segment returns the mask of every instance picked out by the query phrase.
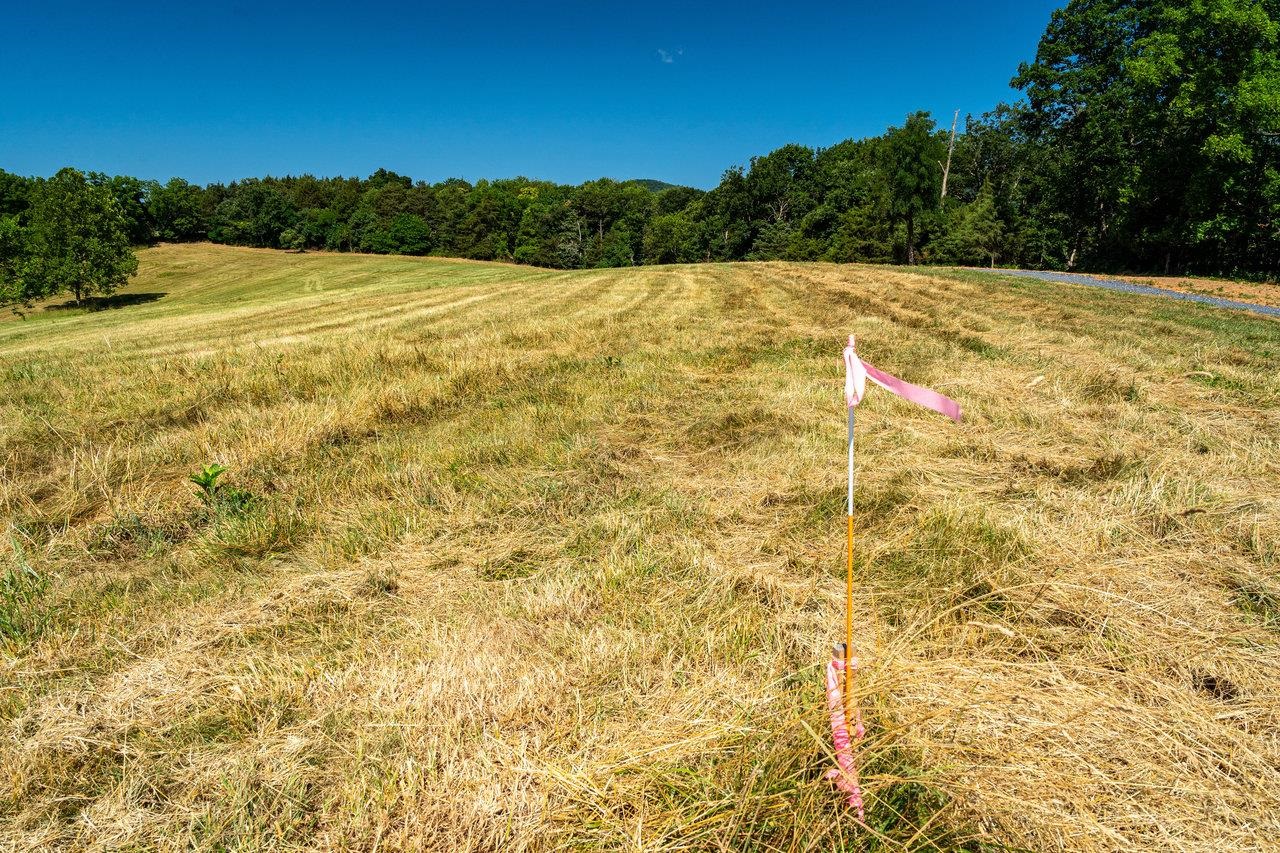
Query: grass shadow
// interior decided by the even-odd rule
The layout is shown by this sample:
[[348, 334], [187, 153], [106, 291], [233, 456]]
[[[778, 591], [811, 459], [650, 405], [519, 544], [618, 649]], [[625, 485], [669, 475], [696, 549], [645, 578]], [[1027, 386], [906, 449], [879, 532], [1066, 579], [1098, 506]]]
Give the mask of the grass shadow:
[[46, 306], [44, 310], [53, 311], [60, 311], [82, 309], [92, 312], [121, 308], [154, 302], [168, 295], [167, 292], [143, 292], [140, 293], [115, 294], [103, 297], [87, 297], [79, 303], [73, 300], [62, 303]]

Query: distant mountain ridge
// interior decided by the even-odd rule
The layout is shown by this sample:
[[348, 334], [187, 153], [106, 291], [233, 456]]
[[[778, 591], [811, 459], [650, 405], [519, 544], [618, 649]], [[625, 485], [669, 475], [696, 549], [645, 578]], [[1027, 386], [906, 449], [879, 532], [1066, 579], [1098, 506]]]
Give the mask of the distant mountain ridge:
[[668, 189], [675, 188], [683, 186], [655, 179], [632, 179], [622, 182], [641, 186], [650, 191], [656, 193]]

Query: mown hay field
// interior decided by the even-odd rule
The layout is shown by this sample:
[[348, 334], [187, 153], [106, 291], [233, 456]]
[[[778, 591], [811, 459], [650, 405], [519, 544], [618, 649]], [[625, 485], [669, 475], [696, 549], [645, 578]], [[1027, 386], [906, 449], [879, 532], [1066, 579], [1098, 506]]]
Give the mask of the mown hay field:
[[[145, 250], [131, 305], [99, 312], [45, 311], [0, 323], [0, 845], [8, 849], [747, 850], [905, 849], [1264, 850], [1280, 839], [1280, 328], [1268, 318], [1060, 284], [858, 266], [742, 264], [563, 272], [444, 260], [282, 253], [200, 245]], [[839, 347], [852, 330], [867, 361], [959, 399], [967, 415], [961, 426], [873, 389], [859, 411], [857, 632], [866, 667], [858, 686], [871, 729], [863, 751], [869, 826], [858, 827], [822, 775], [829, 763], [820, 673], [842, 624], [844, 444]], [[209, 462], [227, 466], [218, 495], [202, 503], [188, 477]]]

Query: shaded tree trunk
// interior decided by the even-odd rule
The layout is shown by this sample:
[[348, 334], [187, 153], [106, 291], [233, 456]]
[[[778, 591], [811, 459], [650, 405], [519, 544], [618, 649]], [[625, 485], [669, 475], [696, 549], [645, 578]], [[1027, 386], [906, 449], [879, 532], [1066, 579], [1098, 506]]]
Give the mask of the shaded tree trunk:
[[907, 220], [907, 265], [915, 265], [915, 250], [914, 246], [915, 234], [915, 225], [914, 216], [908, 215]]

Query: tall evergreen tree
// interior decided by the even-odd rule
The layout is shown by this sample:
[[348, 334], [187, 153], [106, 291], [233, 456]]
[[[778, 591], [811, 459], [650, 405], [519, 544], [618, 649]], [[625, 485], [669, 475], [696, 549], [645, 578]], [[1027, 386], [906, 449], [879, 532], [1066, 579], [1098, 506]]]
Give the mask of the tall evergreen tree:
[[937, 206], [940, 197], [942, 141], [934, 135], [935, 122], [924, 112], [917, 112], [908, 117], [903, 127], [891, 129], [888, 134], [888, 168], [892, 214], [905, 225], [905, 255], [907, 264], [914, 264], [916, 260], [917, 227], [923, 214]]

